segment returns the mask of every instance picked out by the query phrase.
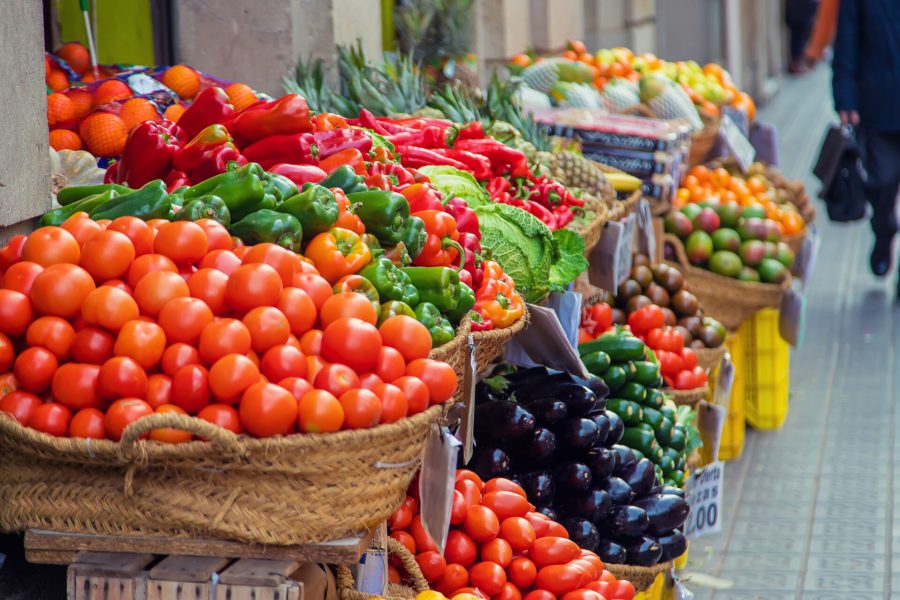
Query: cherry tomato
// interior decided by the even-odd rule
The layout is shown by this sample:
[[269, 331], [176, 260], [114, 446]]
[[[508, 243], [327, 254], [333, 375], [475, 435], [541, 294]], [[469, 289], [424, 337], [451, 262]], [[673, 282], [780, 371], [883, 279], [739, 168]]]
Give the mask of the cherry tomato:
[[632, 600], [633, 596], [635, 595], [636, 591], [632, 583], [626, 580], [617, 580], [611, 597], [615, 600]]
[[114, 349], [115, 355], [128, 357], [134, 359], [139, 365], [148, 370], [152, 369], [159, 364], [166, 346], [166, 337], [161, 327], [155, 323], [139, 320], [132, 320], [123, 325], [117, 337]]
[[435, 584], [435, 589], [440, 592], [446, 594], [451, 594], [456, 590], [467, 585], [469, 581], [469, 575], [467, 570], [463, 565], [452, 563], [447, 565], [444, 574]]
[[535, 541], [536, 537], [535, 532], [529, 521], [522, 517], [515, 516], [506, 518], [501, 523], [499, 536], [510, 544], [513, 550], [517, 552], [521, 552], [529, 549]]
[[529, 556], [534, 562], [539, 569], [549, 565], [561, 565], [577, 558], [580, 554], [580, 549], [576, 543], [564, 538], [556, 537], [543, 537], [535, 541], [530, 550]]
[[230, 404], [235, 404], [240, 401], [244, 391], [252, 385], [259, 382], [260, 372], [257, 366], [247, 356], [238, 354], [228, 354], [215, 362], [209, 370], [209, 384], [212, 395], [219, 402]]
[[209, 404], [210, 399], [209, 376], [205, 368], [195, 363], [181, 367], [172, 378], [171, 402], [186, 410], [190, 414], [196, 414], [203, 408]]
[[373, 325], [377, 324], [377, 315], [373, 304], [364, 295], [353, 292], [342, 292], [332, 296], [326, 300], [319, 311], [321, 326], [326, 327], [334, 321], [343, 318], [358, 318]]
[[132, 289], [136, 288], [137, 284], [143, 277], [152, 272], [162, 271], [175, 273], [179, 272], [176, 266], [168, 257], [158, 254], [144, 254], [137, 257], [129, 268], [126, 282]]
[[78, 242], [72, 234], [60, 227], [48, 226], [37, 229], [28, 236], [22, 248], [21, 259], [27, 261], [34, 262], [46, 267], [51, 265], [67, 263], [77, 265], [81, 255], [81, 251]]
[[244, 315], [242, 320], [251, 335], [251, 344], [254, 351], [262, 353], [277, 345], [285, 344], [291, 334], [290, 324], [286, 316], [277, 308], [270, 306], [261, 306], [252, 309]]
[[298, 288], [286, 287], [282, 292], [277, 307], [285, 316], [289, 323], [291, 333], [295, 336], [301, 336], [314, 327], [317, 317], [317, 311], [314, 302], [306, 292]]
[[283, 284], [277, 271], [271, 266], [261, 263], [243, 264], [243, 265], [234, 271], [229, 278], [226, 288], [226, 301], [231, 308], [242, 313], [260, 306], [273, 306], [277, 304], [283, 290]]
[[[494, 562], [505, 568], [511, 563], [513, 556], [513, 548], [507, 540], [498, 537], [484, 544], [481, 548], [481, 561], [487, 561]], [[502, 534], [502, 523], [501, 525], [501, 536]]]
[[357, 373], [351, 368], [345, 365], [333, 363], [326, 366], [316, 375], [313, 384], [318, 389], [329, 391], [336, 397], [340, 398], [343, 394], [351, 390], [359, 388], [360, 383]]
[[266, 264], [274, 268], [280, 276], [284, 287], [288, 287], [292, 285], [295, 273], [299, 270], [297, 255], [294, 253], [278, 245], [270, 243], [263, 243], [252, 246], [242, 259], [242, 264], [261, 263]]
[[493, 596], [491, 600], [522, 600], [522, 595], [519, 589], [514, 584], [507, 582], [498, 593]]
[[493, 596], [499, 593], [507, 582], [506, 573], [502, 566], [493, 562], [482, 562], [473, 566], [470, 570], [470, 580], [473, 586], [479, 589], [486, 594]]
[[23, 261], [13, 264], [3, 273], [2, 280], [2, 288], [17, 291], [26, 295], [30, 295], [34, 280], [44, 269], [44, 267], [34, 262]]
[[322, 347], [321, 351], [323, 358], [329, 361], [345, 364], [359, 372], [366, 372], [374, 370], [377, 365], [379, 353], [382, 347], [382, 338], [375, 326], [357, 318], [339, 318], [328, 324], [323, 333]]
[[537, 570], [535, 565], [529, 558], [523, 557], [515, 557], [507, 568], [508, 579], [520, 589], [528, 589], [534, 582], [537, 574]]
[[420, 378], [426, 385], [429, 391], [430, 404], [438, 404], [450, 399], [456, 391], [458, 383], [456, 374], [451, 366], [446, 363], [426, 358], [414, 360], [407, 365], [406, 375]]
[[47, 433], [56, 437], [66, 437], [69, 433], [69, 425], [72, 417], [72, 413], [70, 409], [60, 404], [53, 402], [47, 402], [36, 407], [31, 417], [29, 425], [33, 429]]
[[79, 263], [97, 282], [101, 282], [112, 279], [116, 279], [126, 274], [136, 256], [135, 248], [129, 238], [125, 234], [115, 231], [105, 230], [96, 233], [84, 244], [81, 250], [81, 258]]
[[304, 291], [309, 295], [313, 302], [317, 311], [321, 311], [323, 304], [334, 295], [332, 287], [324, 278], [317, 274], [303, 272], [299, 272], [294, 275], [291, 285]]
[[96, 408], [84, 408], [75, 413], [70, 422], [69, 435], [74, 438], [106, 439], [106, 434], [104, 420], [104, 413], [100, 410]]
[[298, 406], [298, 429], [305, 433], [326, 433], [338, 431], [343, 427], [344, 417], [343, 407], [337, 398], [329, 392], [319, 389], [310, 391], [301, 397]]
[[429, 391], [426, 384], [416, 377], [405, 376], [394, 380], [391, 383], [399, 388], [407, 399], [409, 416], [422, 412], [429, 407]]
[[248, 388], [243, 394], [240, 402], [239, 411], [242, 423], [247, 432], [256, 437], [268, 437], [276, 435], [287, 435], [293, 431], [298, 418], [298, 403], [290, 392], [274, 384], [264, 383], [256, 383]]
[[243, 433], [243, 428], [241, 424], [239, 412], [235, 407], [224, 404], [209, 404], [199, 411], [197, 417], [219, 426], [232, 432], [238, 434]]
[[234, 245], [232, 238], [227, 229], [220, 223], [212, 219], [204, 218], [194, 222], [202, 227], [207, 237], [208, 252], [214, 251], [220, 249], [225, 250], [229, 250], [233, 249]]
[[172, 403], [172, 377], [161, 374], [153, 374], [148, 377], [148, 382], [147, 391], [144, 398], [151, 406], [154, 410], [164, 404]]
[[128, 322], [139, 318], [140, 310], [134, 298], [126, 292], [114, 287], [102, 286], [88, 293], [82, 305], [81, 314], [86, 323], [99, 326], [109, 331], [116, 333]]
[[0, 398], [0, 412], [4, 412], [10, 415], [23, 426], [28, 426], [35, 409], [41, 404], [41, 400], [36, 395], [22, 391], [11, 391]]
[[199, 349], [200, 357], [205, 363], [210, 365], [227, 354], [239, 354], [246, 355], [251, 351], [251, 335], [246, 326], [240, 321], [233, 319], [219, 319], [205, 326], [200, 336]]
[[82, 305], [85, 299], [96, 287], [92, 278], [84, 269], [72, 264], [55, 264], [44, 269], [34, 280], [31, 292], [31, 301], [37, 314], [58, 316], [66, 319], [70, 319], [80, 314]]
[[177, 264], [193, 263], [201, 260], [208, 251], [208, 238], [202, 227], [191, 221], [176, 221], [163, 224], [158, 228], [154, 243], [154, 251], [167, 257]]
[[58, 367], [58, 361], [55, 355], [47, 349], [40, 347], [31, 347], [20, 353], [14, 362], [14, 373], [20, 388], [35, 393], [43, 392], [49, 388], [54, 374]]
[[397, 315], [384, 321], [378, 330], [381, 335], [384, 344], [398, 350], [407, 362], [427, 358], [432, 346], [431, 336], [427, 328], [415, 319], [405, 315]]
[[[29, 346], [40, 346], [49, 350], [60, 360], [66, 360], [69, 356], [72, 344], [76, 336], [74, 328], [66, 321], [58, 317], [41, 317], [31, 323], [26, 331], [26, 341]], [[4, 336], [0, 340], [0, 356], [0, 372], [5, 372], [9, 370], [9, 365], [4, 366], [7, 361], [5, 354], [7, 347], [11, 353], [12, 346], [10, 340]]]
[[489, 507], [478, 505], [474, 505], [469, 507], [464, 524], [465, 531], [475, 540], [483, 543], [491, 540], [498, 536], [500, 527], [500, 523], [496, 514]]
[[144, 398], [147, 390], [148, 380], [145, 370], [134, 360], [126, 357], [115, 357], [106, 361], [99, 370], [99, 377], [96, 382], [101, 396], [111, 399], [127, 397]]
[[229, 310], [225, 298], [228, 276], [224, 272], [213, 269], [205, 268], [199, 270], [191, 275], [188, 280], [188, 287], [191, 296], [205, 302], [216, 316], [225, 316]]
[[107, 436], [111, 439], [117, 441], [121, 439], [121, 437], [127, 426], [141, 418], [150, 415], [154, 412], [151, 406], [143, 400], [135, 398], [125, 398], [114, 401], [107, 410], [104, 420]]
[[416, 556], [416, 560], [426, 580], [430, 583], [438, 581], [445, 573], [447, 565], [445, 558], [436, 551], [425, 551]]

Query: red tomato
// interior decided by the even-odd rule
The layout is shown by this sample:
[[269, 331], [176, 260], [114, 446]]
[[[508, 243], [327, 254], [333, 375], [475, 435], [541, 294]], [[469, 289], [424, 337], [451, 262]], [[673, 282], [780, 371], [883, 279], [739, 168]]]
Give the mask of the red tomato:
[[300, 337], [314, 327], [317, 317], [317, 310], [311, 297], [303, 290], [293, 287], [286, 287], [282, 292], [277, 307], [285, 316], [289, 322], [291, 334]]
[[545, 537], [546, 533], [549, 528], [550, 521], [546, 516], [541, 513], [533, 512], [526, 513], [525, 517], [531, 524], [535, 531], [536, 537], [537, 538]]
[[114, 219], [105, 230], [118, 232], [124, 234], [131, 242], [136, 256], [140, 256], [152, 253], [155, 234], [153, 230], [141, 219], [130, 216], [125, 216]]
[[415, 319], [405, 315], [398, 315], [386, 319], [378, 329], [384, 344], [398, 350], [407, 362], [427, 358], [432, 346], [431, 336], [427, 328]]
[[28, 236], [24, 243], [21, 256], [22, 260], [34, 262], [46, 267], [51, 265], [67, 263], [72, 264], [78, 264], [81, 254], [78, 243], [74, 236], [60, 227], [48, 226], [37, 229]]
[[604, 569], [604, 563], [596, 553], [586, 550], [582, 549], [578, 560], [586, 561], [592, 564], [597, 573], [595, 577], [599, 577], [602, 573]]
[[401, 353], [395, 349], [387, 346], [383, 346], [379, 352], [376, 366], [374, 372], [385, 382], [390, 383], [399, 378], [405, 376], [406, 363]]
[[47, 349], [40, 347], [31, 347], [20, 353], [14, 362], [14, 373], [20, 388], [35, 393], [43, 392], [49, 388], [53, 377], [58, 367], [58, 361], [55, 355]]
[[177, 264], [193, 263], [202, 259], [208, 251], [208, 238], [203, 228], [192, 221], [175, 221], [159, 226], [154, 242], [154, 251], [167, 257]]
[[205, 268], [197, 271], [188, 278], [188, 287], [191, 296], [205, 302], [216, 316], [225, 316], [229, 310], [225, 298], [228, 276], [224, 272], [213, 269]]
[[423, 574], [428, 582], [431, 583], [438, 581], [445, 573], [447, 565], [446, 560], [437, 551], [426, 551], [416, 556], [416, 560]]
[[606, 600], [605, 597], [596, 591], [588, 589], [578, 589], [564, 594], [561, 600]]
[[440, 592], [446, 594], [451, 594], [456, 590], [467, 585], [469, 581], [469, 575], [467, 570], [463, 565], [452, 563], [447, 565], [444, 575], [435, 583], [435, 589]]
[[[173, 428], [161, 428], [152, 430], [149, 435], [150, 439], [158, 442], [175, 444], [176, 443], [183, 443], [191, 441], [193, 435], [189, 432]], [[167, 413], [186, 414], [186, 411], [177, 405], [171, 404], [164, 404], [155, 409], [155, 413]]]
[[532, 546], [529, 555], [539, 569], [548, 565], [558, 565], [567, 563], [572, 560], [576, 559], [580, 554], [580, 549], [576, 543], [564, 538], [556, 537], [544, 537], [536, 540]]
[[604, 302], [599, 302], [590, 307], [590, 316], [594, 323], [593, 333], [596, 334], [604, 332], [613, 324], [612, 307], [608, 304]]
[[53, 402], [47, 402], [36, 407], [32, 414], [29, 425], [33, 429], [47, 433], [56, 437], [66, 437], [69, 433], [69, 427], [72, 416], [70, 409], [60, 404]]
[[426, 385], [429, 391], [430, 404], [438, 404], [450, 399], [456, 391], [458, 383], [456, 374], [451, 366], [446, 363], [426, 358], [414, 360], [407, 365], [406, 375], [420, 378]]
[[628, 317], [628, 324], [635, 335], [645, 335], [652, 330], [665, 326], [665, 314], [659, 306], [651, 304], [643, 307], [631, 313]]
[[144, 275], [134, 288], [134, 297], [143, 315], [158, 316], [163, 308], [171, 299], [190, 296], [190, 290], [188, 285], [178, 273], [167, 271], [155, 271]]
[[[66, 360], [70, 353], [71, 348], [76, 336], [74, 328], [66, 321], [58, 317], [41, 317], [31, 323], [26, 331], [26, 341], [29, 346], [40, 346], [49, 350], [60, 360]], [[7, 347], [11, 353], [12, 348], [11, 343], [5, 335], [1, 334], [0, 343], [1, 354], [5, 355]], [[0, 360], [0, 372], [5, 372], [9, 370], [9, 365], [5, 365], [8, 357], [2, 356]]]
[[154, 410], [164, 404], [168, 404], [172, 403], [172, 377], [161, 374], [153, 374], [148, 377], [147, 391], [144, 398], [151, 406]]
[[518, 587], [508, 581], [494, 597], [493, 595], [492, 600], [522, 600], [522, 595]]
[[664, 376], [676, 378], [679, 372], [683, 370], [683, 359], [677, 354], [673, 352], [664, 350], [657, 350], [655, 352], [660, 364], [660, 371]]
[[20, 234], [12, 237], [4, 247], [0, 251], [0, 270], [8, 268], [13, 264], [21, 260], [22, 249], [28, 237]]
[[672, 327], [662, 327], [652, 329], [646, 332], [647, 344], [652, 350], [666, 350], [680, 355], [684, 347], [684, 340], [681, 332]]
[[301, 397], [298, 404], [298, 429], [305, 433], [325, 433], [338, 431], [343, 427], [344, 417], [343, 407], [334, 395], [324, 390], [311, 390]]
[[234, 248], [234, 243], [231, 236], [226, 228], [220, 223], [212, 219], [204, 218], [194, 222], [202, 227], [207, 236], [208, 248], [209, 252], [221, 249], [224, 250], [230, 250]]
[[240, 435], [243, 431], [238, 410], [232, 406], [223, 404], [209, 404], [199, 411], [197, 417], [219, 426]]
[[290, 391], [298, 402], [307, 393], [315, 389], [305, 379], [298, 377], [288, 377], [279, 381], [278, 385]]
[[373, 325], [358, 318], [339, 318], [328, 324], [324, 330], [322, 342], [322, 355], [326, 360], [345, 364], [359, 372], [367, 372], [376, 369], [379, 353], [382, 347], [382, 339], [377, 328]]
[[266, 264], [274, 268], [281, 277], [284, 287], [288, 287], [292, 285], [293, 280], [295, 273], [299, 270], [297, 255], [294, 253], [278, 245], [270, 243], [261, 243], [252, 246], [242, 259], [242, 264], [261, 263]]
[[405, 394], [395, 385], [383, 383], [379, 383], [373, 387], [373, 392], [380, 398], [382, 405], [381, 423], [392, 423], [406, 417], [408, 412], [408, 403]]
[[583, 580], [583, 585], [586, 585], [588, 582], [597, 580], [602, 569], [598, 570], [597, 566], [593, 562], [579, 558], [568, 563], [570, 565], [576, 566], [580, 568], [584, 571], [585, 577]]
[[394, 531], [389, 536], [398, 541], [406, 547], [409, 552], [415, 556], [417, 554], [416, 549], [415, 542], [411, 534], [405, 531]]
[[414, 514], [413, 520], [410, 526], [410, 532], [414, 538], [417, 549], [421, 552], [430, 551], [439, 551], [436, 544], [424, 528], [420, 514]]
[[469, 506], [466, 518], [464, 522], [464, 527], [467, 533], [474, 539], [482, 543], [487, 542], [497, 537], [500, 527], [500, 523], [496, 514], [488, 507], [479, 505]]
[[[455, 490], [460, 492], [464, 497], [466, 508], [466, 514], [468, 512], [469, 507], [480, 504], [481, 498], [481, 493], [476, 483], [470, 480], [458, 480], [455, 485]], [[464, 516], [463, 523], [465, 518]]]
[[500, 538], [506, 540], [516, 552], [521, 552], [529, 549], [535, 541], [536, 538], [534, 529], [531, 525], [528, 520], [522, 517], [508, 517], [502, 521], [499, 534]]
[[464, 495], [458, 490], [454, 489], [451, 508], [450, 521], [451, 524], [459, 524], [464, 522], [468, 511], [469, 506]]
[[176, 343], [167, 347], [164, 352], [161, 361], [161, 369], [166, 375], [173, 376], [182, 367], [189, 364], [197, 364], [200, 362], [199, 353], [195, 347], [185, 343]]
[[293, 431], [298, 418], [298, 403], [290, 392], [274, 384], [266, 383], [256, 383], [248, 388], [243, 394], [239, 408], [242, 423], [247, 432], [256, 437], [268, 437], [278, 435], [287, 435]]
[[118, 332], [126, 322], [140, 318], [140, 311], [138, 305], [133, 297], [123, 290], [109, 286], [101, 286], [88, 294], [83, 303], [81, 310], [81, 315], [86, 323], [99, 326], [109, 331]]
[[300, 340], [301, 350], [308, 356], [317, 356], [321, 354], [321, 346], [323, 335], [322, 331], [317, 329], [312, 329], [301, 336]]
[[277, 304], [283, 290], [283, 284], [277, 271], [269, 265], [260, 263], [244, 264], [233, 272], [228, 280], [225, 296], [228, 304], [232, 309], [243, 313], [260, 306], [273, 306]]
[[90, 275], [82, 268], [71, 264], [55, 264], [46, 268], [34, 279], [30, 297], [35, 310], [38, 314], [58, 316], [67, 319], [73, 318], [80, 314], [84, 300], [96, 287], [94, 282]]
[[100, 365], [113, 355], [115, 343], [115, 339], [110, 333], [94, 327], [86, 327], [77, 332], [71, 346], [71, 353], [74, 360], [79, 362]]
[[107, 229], [96, 233], [82, 246], [80, 264], [98, 283], [119, 278], [127, 273], [136, 256], [136, 251], [131, 241], [125, 234]]
[[167, 339], [170, 343], [181, 342], [196, 345], [205, 326], [212, 322], [214, 318], [213, 312], [203, 300], [190, 297], [177, 297], [171, 299], [164, 304], [159, 312], [157, 320], [165, 332]]
[[125, 357], [115, 357], [106, 361], [100, 369], [97, 384], [101, 396], [111, 399], [127, 397], [144, 398], [147, 392], [148, 378], [145, 371], [135, 360]]
[[525, 491], [516, 483], [506, 478], [500, 477], [495, 477], [485, 483], [482, 492], [486, 494], [497, 491], [503, 491], [515, 493], [525, 498], [527, 498]]
[[126, 398], [114, 401], [107, 410], [104, 421], [107, 435], [110, 439], [117, 441], [121, 439], [121, 437], [127, 426], [141, 418], [150, 415], [154, 412], [151, 406], [143, 400], [135, 398]]
[[450, 563], [457, 563], [467, 568], [474, 564], [478, 556], [478, 547], [471, 537], [465, 533], [456, 529], [452, 529], [448, 534], [444, 555]]
[[567, 530], [560, 524], [554, 521], [548, 521], [548, 528], [546, 532], [544, 537], [554, 537], [566, 539], [570, 539]]
[[361, 294], [353, 292], [341, 292], [330, 297], [325, 301], [319, 310], [319, 316], [322, 327], [326, 327], [332, 322], [339, 319], [350, 317], [360, 319], [374, 325], [377, 321], [377, 315], [373, 303]]
[[359, 378], [356, 372], [351, 368], [345, 365], [339, 364], [328, 364], [315, 376], [314, 385], [317, 389], [328, 391], [338, 398], [345, 393], [354, 389], [359, 388]]
[[69, 232], [76, 240], [82, 249], [86, 241], [87, 241], [97, 233], [104, 230], [101, 224], [88, 218], [86, 213], [80, 212], [69, 217], [60, 227]]
[[515, 557], [507, 568], [508, 579], [520, 589], [528, 589], [534, 583], [537, 573], [536, 567], [530, 559], [525, 557]]
[[557, 600], [556, 596], [552, 593], [546, 590], [540, 589], [536, 589], [526, 594], [523, 600]]
[[473, 566], [470, 570], [470, 580], [473, 586], [479, 589], [486, 594], [493, 596], [499, 593], [507, 582], [506, 574], [502, 566], [493, 562], [482, 562]]
[[209, 371], [209, 385], [212, 396], [219, 402], [230, 404], [236, 404], [248, 388], [260, 381], [260, 372], [257, 366], [247, 356], [238, 354], [229, 354], [214, 362]]
[[159, 254], [145, 254], [137, 257], [129, 268], [126, 283], [133, 289], [137, 286], [138, 282], [146, 275], [152, 272], [162, 271], [176, 273], [178, 272], [178, 268], [169, 258]]
[[114, 349], [115, 355], [128, 357], [133, 359], [145, 369], [150, 370], [160, 363], [166, 344], [166, 337], [161, 327], [155, 323], [139, 320], [132, 320], [123, 325], [117, 337]]
[[209, 378], [207, 370], [202, 365], [190, 364], [182, 367], [173, 375], [171, 390], [171, 402], [186, 410], [190, 414], [196, 414], [209, 404], [210, 399]]
[[558, 597], [577, 589], [581, 581], [582, 573], [579, 569], [563, 564], [554, 564], [542, 567], [538, 571], [535, 584], [538, 588], [546, 589]]
[[484, 493], [481, 504], [493, 510], [497, 517], [502, 520], [507, 518], [516, 516], [520, 517], [525, 515], [531, 510], [531, 506], [526, 498], [514, 492], [503, 491]]
[[25, 333], [27, 329], [34, 317], [34, 312], [28, 296], [14, 290], [0, 289], [0, 332], [10, 336], [19, 336]]
[[632, 583], [626, 580], [618, 580], [615, 585], [612, 595], [612, 600], [632, 600], [633, 596], [635, 595], [636, 591]]
[[304, 291], [309, 295], [313, 302], [317, 311], [321, 311], [323, 304], [334, 295], [332, 287], [327, 280], [319, 275], [311, 273], [298, 273], [293, 276], [291, 285]]
[[381, 401], [375, 393], [365, 389], [354, 389], [346, 392], [340, 396], [339, 400], [344, 411], [344, 429], [361, 429], [374, 427], [380, 422], [382, 409]]
[[212, 364], [227, 354], [240, 354], [245, 355], [250, 352], [252, 343], [250, 332], [242, 322], [235, 319], [219, 319], [205, 326], [201, 334], [198, 349], [202, 360], [207, 364]]
[[41, 400], [36, 395], [22, 391], [11, 391], [0, 398], [0, 412], [4, 412], [10, 415], [23, 426], [28, 426], [35, 409], [41, 404]]
[[82, 408], [71, 418], [69, 436], [75, 438], [106, 439], [106, 434], [104, 420], [104, 413], [96, 408]]
[[407, 400], [409, 416], [422, 412], [428, 408], [429, 404], [429, 390], [426, 384], [417, 377], [404, 376], [390, 382], [399, 388], [404, 394]]
[[601, 580], [599, 581], [593, 581], [583, 586], [586, 589], [594, 591], [600, 594], [604, 599], [613, 600], [613, 592], [616, 585]]
[[482, 479], [474, 471], [467, 469], [460, 469], [456, 471], [455, 482], [458, 483], [464, 480], [468, 480], [474, 482], [480, 491], [482, 491], [485, 485]]
[[[507, 540], [498, 537], [484, 544], [481, 548], [481, 561], [487, 561], [494, 562], [505, 568], [509, 566], [513, 557], [513, 548]], [[501, 534], [502, 532], [502, 523], [501, 525]]]
[[280, 382], [284, 379], [290, 377], [301, 378], [307, 375], [307, 365], [306, 356], [297, 348], [285, 344], [274, 346], [266, 351], [261, 360], [260, 371], [271, 381]]
[[373, 373], [366, 373], [360, 376], [360, 387], [367, 390], [373, 391], [376, 385], [384, 384], [380, 377]]
[[[685, 369], [693, 370], [697, 366], [697, 357], [695, 352], [691, 347], [686, 347], [681, 349], [681, 354], [683, 361], [683, 365]], [[705, 375], [705, 369], [704, 372]]]
[[408, 506], [401, 504], [401, 506], [391, 514], [388, 520], [388, 528], [393, 531], [402, 530], [408, 528], [412, 521], [413, 516], [411, 511]]
[[35, 278], [43, 271], [44, 267], [36, 263], [23, 261], [12, 265], [3, 273], [2, 280], [2, 288], [17, 291], [26, 295], [30, 294], [33, 284]]
[[[675, 376], [673, 387], [677, 390], [690, 390], [698, 388], [705, 384], [705, 381], [701, 382], [694, 371], [690, 370], [682, 370]], [[705, 370], [702, 374], [705, 380]]]
[[278, 309], [272, 306], [261, 306], [252, 309], [244, 315], [242, 320], [251, 335], [251, 345], [254, 351], [261, 353], [265, 352], [274, 346], [286, 343], [291, 334], [290, 324], [286, 316]]
[[219, 249], [210, 251], [197, 265], [199, 269], [204, 269], [209, 268], [221, 271], [227, 275], [229, 275], [242, 264], [241, 259], [236, 256], [233, 251], [227, 250]]

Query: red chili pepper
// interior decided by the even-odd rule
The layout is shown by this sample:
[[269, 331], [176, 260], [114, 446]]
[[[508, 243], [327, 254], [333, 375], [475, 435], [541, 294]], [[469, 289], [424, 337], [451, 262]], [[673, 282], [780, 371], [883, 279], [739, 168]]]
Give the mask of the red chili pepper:
[[200, 92], [178, 120], [178, 124], [184, 131], [185, 139], [191, 140], [204, 129], [213, 124], [220, 124], [233, 115], [235, 111], [225, 91], [218, 87], [211, 87]]
[[427, 127], [423, 129], [416, 131], [403, 132], [386, 136], [387, 140], [396, 146], [414, 146], [424, 148], [437, 148], [446, 149], [447, 145], [446, 138], [446, 130], [435, 127]]
[[187, 173], [196, 169], [204, 159], [204, 155], [214, 148], [227, 144], [233, 148], [232, 140], [227, 129], [223, 125], [213, 124], [205, 128], [194, 136], [175, 156], [173, 162], [174, 169]]
[[485, 137], [485, 135], [481, 121], [473, 121], [458, 129], [457, 140], [474, 139], [480, 139]]
[[452, 122], [446, 119], [442, 119], [419, 117], [411, 117], [403, 119], [396, 119], [394, 122], [419, 129], [430, 126], [437, 127], [443, 129], [447, 129], [453, 126]]
[[283, 136], [299, 134], [313, 131], [313, 124], [308, 106], [304, 98], [296, 94], [290, 94], [273, 101], [259, 103], [250, 107], [234, 117], [233, 125], [230, 129], [234, 135], [240, 142], [251, 143], [275, 136]]
[[463, 249], [465, 257], [463, 267], [461, 274], [464, 272], [470, 275], [472, 281], [468, 284], [477, 286], [481, 283], [483, 275], [483, 271], [481, 267], [481, 260], [480, 256], [481, 250], [481, 246], [478, 237], [471, 233], [461, 232], [459, 238], [459, 242]]
[[456, 228], [456, 223], [452, 216], [444, 212], [436, 210], [426, 210], [417, 212], [412, 215], [421, 218], [424, 222], [428, 237], [422, 252], [414, 259], [413, 264], [421, 266], [450, 266], [456, 263], [460, 269], [463, 263], [464, 251], [458, 241], [459, 234]]
[[556, 225], [555, 230], [564, 227], [573, 220], [575, 215], [569, 207], [565, 206], [560, 206], [555, 209], [553, 213], [556, 219]]
[[349, 127], [349, 125], [344, 117], [331, 113], [326, 112], [318, 114], [314, 117], [315, 129], [316, 132], [321, 132], [330, 131], [336, 129], [345, 129]]
[[415, 183], [405, 188], [400, 192], [407, 200], [410, 206], [410, 213], [414, 213], [426, 210], [431, 210], [442, 211], [444, 208], [437, 194], [430, 184], [421, 184]]
[[556, 218], [553, 213], [539, 203], [532, 201], [526, 201], [524, 208], [530, 213], [538, 218], [552, 229], [556, 229]]
[[117, 170], [118, 178], [117, 183], [124, 183], [133, 188], [138, 188], [152, 180], [165, 178], [172, 168], [174, 158], [183, 145], [183, 129], [169, 121], [156, 122], [146, 121], [136, 126], [129, 135]]
[[455, 149], [481, 154], [490, 160], [494, 174], [498, 175], [508, 173], [513, 177], [527, 177], [531, 175], [526, 156], [522, 152], [506, 146], [500, 142], [489, 138], [483, 139], [466, 139], [458, 140], [454, 146]]
[[330, 173], [337, 168], [343, 165], [350, 165], [358, 175], [365, 175], [367, 174], [364, 156], [358, 149], [352, 148], [348, 148], [326, 158], [319, 162], [319, 166], [327, 173]]
[[165, 183], [167, 187], [167, 192], [170, 193], [182, 187], [186, 187], [191, 185], [191, 181], [187, 174], [182, 171], [173, 171], [165, 178]]
[[418, 130], [419, 128], [399, 123], [398, 121], [385, 117], [376, 117], [376, 120], [382, 128], [392, 135], [405, 132], [413, 132]]
[[437, 165], [450, 166], [467, 172], [471, 171], [466, 165], [456, 160], [441, 155], [431, 150], [412, 146], [397, 147], [397, 151], [400, 155], [401, 164], [408, 168], [417, 168], [432, 165]]
[[485, 180], [490, 179], [492, 175], [491, 168], [491, 162], [487, 157], [467, 151], [456, 149], [435, 149], [434, 152], [455, 160], [457, 160], [465, 164], [472, 173], [475, 179], [480, 180]]
[[297, 133], [293, 134], [273, 135], [262, 139], [245, 148], [243, 153], [247, 160], [258, 163], [265, 169], [279, 163], [302, 164], [318, 164], [317, 149], [314, 135], [310, 133]]
[[318, 132], [314, 134], [319, 153], [319, 158], [324, 159], [339, 153], [344, 150], [349, 149], [355, 149], [363, 154], [367, 154], [372, 147], [372, 138], [368, 133], [360, 129], [333, 129], [328, 131]]
[[416, 169], [414, 168], [409, 168], [408, 171], [413, 175], [414, 183], [430, 183], [430, 178]]
[[377, 121], [372, 113], [366, 109], [362, 109], [359, 114], [359, 123], [361, 126], [371, 130], [380, 135], [388, 135], [388, 131]]
[[119, 168], [121, 161], [112, 161], [108, 166], [104, 174], [103, 184], [114, 183], [121, 183], [121, 180], [119, 176]]
[[300, 188], [306, 183], [318, 183], [326, 178], [327, 174], [320, 166], [310, 165], [297, 165], [286, 163], [279, 163], [269, 168], [268, 171], [285, 176]]
[[461, 233], [465, 232], [475, 235], [480, 242], [481, 237], [481, 233], [477, 215], [472, 209], [468, 207], [466, 200], [458, 197], [452, 197], [445, 205], [445, 211], [452, 215], [457, 223], [457, 228]]

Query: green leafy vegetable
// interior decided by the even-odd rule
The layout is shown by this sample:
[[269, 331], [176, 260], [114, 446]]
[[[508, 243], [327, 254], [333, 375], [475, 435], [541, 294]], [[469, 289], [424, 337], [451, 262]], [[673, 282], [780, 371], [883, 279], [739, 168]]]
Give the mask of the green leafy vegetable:
[[553, 237], [557, 244], [560, 258], [551, 265], [550, 274], [550, 286], [563, 288], [570, 283], [588, 268], [588, 262], [584, 255], [585, 247], [583, 237], [568, 229], [560, 229], [553, 232]]
[[491, 203], [488, 193], [475, 179], [471, 174], [449, 166], [442, 166], [432, 165], [419, 168], [418, 171], [428, 177], [434, 187], [444, 194], [446, 199], [455, 196], [466, 200], [469, 207], [474, 209], [479, 206]]

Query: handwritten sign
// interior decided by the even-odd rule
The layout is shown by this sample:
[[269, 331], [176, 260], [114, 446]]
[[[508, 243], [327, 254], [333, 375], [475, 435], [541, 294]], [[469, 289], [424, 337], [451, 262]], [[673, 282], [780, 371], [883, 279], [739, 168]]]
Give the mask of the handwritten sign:
[[724, 463], [717, 461], [701, 469], [692, 472], [686, 484], [686, 500], [690, 507], [690, 513], [685, 524], [685, 534], [688, 539], [693, 540], [703, 536], [721, 531], [722, 515], [722, 499], [724, 492]]
[[746, 173], [754, 160], [757, 152], [745, 134], [741, 130], [735, 122], [729, 115], [725, 115], [722, 119], [720, 127], [720, 133], [727, 149], [730, 153], [736, 159], [741, 170]]

